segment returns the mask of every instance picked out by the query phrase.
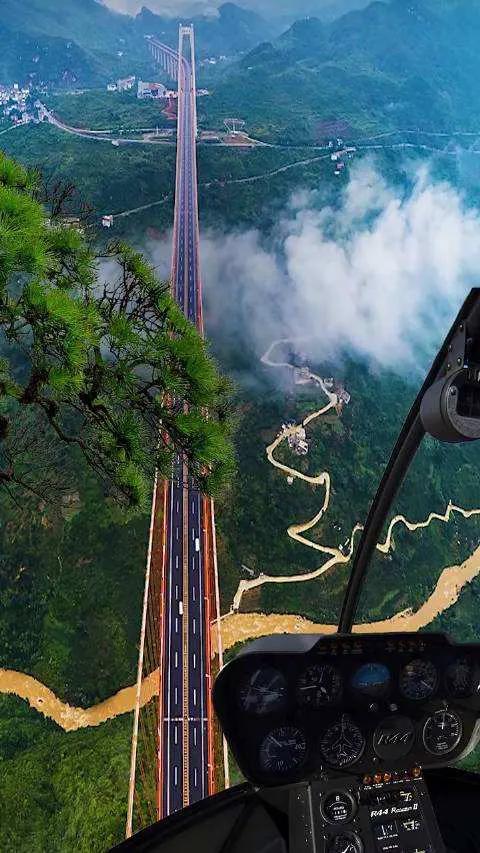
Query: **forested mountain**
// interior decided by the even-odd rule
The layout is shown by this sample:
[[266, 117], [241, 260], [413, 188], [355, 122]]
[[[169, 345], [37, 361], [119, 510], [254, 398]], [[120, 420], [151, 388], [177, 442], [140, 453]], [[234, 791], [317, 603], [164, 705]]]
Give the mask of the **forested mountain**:
[[[221, 6], [217, 17], [201, 17], [194, 20], [196, 35], [196, 40], [200, 56], [225, 54], [232, 55], [252, 48], [274, 34], [274, 27], [253, 11], [246, 10], [233, 3], [226, 3]], [[144, 7], [134, 20], [137, 30], [144, 34], [153, 34], [160, 35], [169, 42], [175, 43], [178, 37], [178, 28], [181, 18], [164, 18], [151, 12], [148, 8]]]
[[318, 119], [342, 117], [358, 132], [372, 128], [386, 129], [419, 127], [436, 130], [477, 127], [480, 122], [480, 101], [477, 83], [480, 66], [478, 47], [480, 32], [480, 5], [453, 0], [411, 0], [394, 0], [390, 3], [375, 2], [364, 9], [352, 12], [327, 25], [314, 17], [298, 21], [280, 37], [258, 47], [240, 62], [216, 92], [218, 106], [228, 112], [234, 109], [256, 128], [265, 129], [267, 115], [270, 127], [288, 138], [292, 131], [303, 130], [305, 138], [314, 138]]
[[14, 82], [23, 83], [31, 82], [39, 85], [44, 83], [68, 87], [78, 82], [84, 85], [93, 84], [104, 77], [104, 70], [98, 59], [85, 51], [75, 43], [46, 35], [38, 36], [10, 29], [0, 21], [0, 82], [6, 84]]
[[141, 37], [135, 32], [132, 19], [113, 12], [95, 0], [62, 0], [61, 5], [55, 0], [5, 0], [2, 4], [2, 16], [0, 34], [0, 81], [6, 83], [13, 81], [23, 82], [44, 83], [57, 86], [87, 86], [104, 83], [107, 79], [129, 73], [133, 63], [150, 66], [150, 60]]
[[[144, 35], [150, 34], [159, 36], [172, 45], [177, 44], [180, 19], [159, 17], [145, 8], [135, 18], [116, 13], [95, 0], [65, 0], [60, 4], [55, 0], [3, 0], [0, 30], [0, 82], [23, 81], [42, 82], [59, 86], [87, 86], [96, 85], [125, 74], [153, 75], [153, 65], [145, 45]], [[273, 31], [267, 23], [254, 12], [244, 10], [232, 3], [227, 3], [220, 8], [218, 17], [195, 18], [199, 57], [224, 54], [233, 55], [251, 49], [260, 42], [272, 36]]]
[[295, 20], [305, 16], [317, 16], [324, 20], [332, 20], [352, 10], [365, 7], [371, 0], [242, 0], [242, 4], [245, 8], [257, 10], [265, 17], [279, 25], [284, 24], [285, 29]]

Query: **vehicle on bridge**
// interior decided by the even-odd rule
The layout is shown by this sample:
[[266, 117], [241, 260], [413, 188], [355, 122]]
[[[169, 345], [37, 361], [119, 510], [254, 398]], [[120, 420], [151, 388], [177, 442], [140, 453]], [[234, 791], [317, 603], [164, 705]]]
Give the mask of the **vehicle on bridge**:
[[214, 689], [215, 709], [234, 758], [246, 782], [187, 808], [134, 836], [115, 849], [122, 851], [198, 851], [202, 853], [282, 853], [440, 853], [480, 851], [480, 776], [457, 767], [480, 742], [480, 643], [456, 642], [442, 633], [374, 632], [354, 621], [374, 553], [393, 501], [426, 435], [451, 444], [480, 439], [480, 289], [471, 291], [444, 342], [405, 421], [375, 497], [354, 558], [336, 634], [281, 634], [264, 637], [249, 644], [219, 672]]

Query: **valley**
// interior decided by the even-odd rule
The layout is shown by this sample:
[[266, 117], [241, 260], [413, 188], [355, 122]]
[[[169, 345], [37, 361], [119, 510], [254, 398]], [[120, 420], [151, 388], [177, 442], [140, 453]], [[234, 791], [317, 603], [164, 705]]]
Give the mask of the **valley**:
[[[227, 658], [243, 643], [269, 633], [334, 632], [358, 535], [391, 448], [441, 334], [439, 315], [427, 315], [428, 341], [403, 335], [415, 358], [371, 359], [368, 339], [355, 351], [348, 315], [337, 328], [334, 307], [349, 315], [339, 291], [316, 313], [316, 340], [291, 342], [296, 307], [289, 294], [299, 282], [346, 284], [348, 276], [336, 282], [340, 252], [343, 266], [366, 259], [362, 293], [378, 285], [379, 263], [387, 283], [398, 275], [398, 259], [386, 251], [376, 263], [372, 248], [377, 218], [387, 223], [426, 187], [449, 187], [461, 199], [470, 233], [475, 234], [475, 210], [480, 203], [480, 106], [476, 89], [480, 14], [451, 4], [417, 0], [408, 14], [401, 0], [337, 15], [291, 21], [284, 25], [228, 3], [217, 18], [197, 18], [199, 84], [210, 92], [198, 101], [200, 137], [197, 147], [205, 320], [209, 349], [233, 386], [237, 472], [216, 507], [222, 645]], [[77, 455], [73, 464], [78, 487], [70, 492], [72, 510], [59, 515], [45, 507], [32, 516], [0, 493], [0, 752], [3, 776], [0, 812], [7, 828], [6, 849], [96, 852], [120, 841], [124, 834], [138, 648], [149, 522], [146, 514], [131, 517], [113, 504]], [[163, 102], [137, 99], [135, 91], [107, 91], [107, 84], [132, 76], [171, 85], [145, 49], [145, 35], [156, 32], [175, 46], [179, 20], [144, 11], [128, 20], [92, 0], [66, 1], [63, 18], [56, 20], [55, 0], [22, 0], [22, 23], [14, 0], [7, 0], [0, 30], [7, 47], [0, 60], [0, 83], [29, 80], [57, 122], [0, 125], [0, 148], [28, 167], [40, 169], [44, 185], [75, 184], [71, 215], [87, 210], [86, 235], [101, 255], [111, 241], [124, 240], [144, 251], [159, 277], [169, 277], [176, 161], [174, 123]], [[473, 445], [446, 448], [428, 439], [408, 475], [380, 541], [361, 600], [356, 631], [440, 630], [464, 641], [479, 639], [480, 569], [479, 453]], [[220, 144], [229, 116], [240, 118], [256, 146]], [[413, 216], [402, 225], [407, 266], [419, 252]], [[448, 281], [450, 265], [435, 260], [423, 268], [422, 288], [435, 276]], [[311, 381], [295, 382], [291, 354], [299, 344]], [[158, 690], [156, 669], [142, 685], [141, 703], [146, 709]], [[455, 310], [461, 289], [454, 274], [441, 322]], [[332, 377], [352, 398], [338, 415], [338, 395], [324, 377]], [[307, 255], [292, 250], [307, 244], [321, 251], [310, 267]], [[378, 212], [362, 202], [368, 193], [378, 197]], [[453, 247], [466, 252], [461, 232], [454, 231]], [[403, 317], [402, 292], [389, 311]], [[375, 183], [359, 181], [363, 168], [375, 173]], [[366, 298], [361, 310], [367, 318], [372, 307]], [[345, 225], [335, 247], [336, 224]], [[466, 288], [475, 258], [462, 279]]]

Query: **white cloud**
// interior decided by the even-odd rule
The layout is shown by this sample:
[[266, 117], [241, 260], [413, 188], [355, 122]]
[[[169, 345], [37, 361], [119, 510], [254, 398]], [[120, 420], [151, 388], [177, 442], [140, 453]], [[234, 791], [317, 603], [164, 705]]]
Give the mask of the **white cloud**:
[[211, 232], [203, 237], [202, 262], [209, 328], [213, 334], [220, 332], [241, 335], [260, 355], [276, 336], [310, 337], [318, 355], [323, 358], [337, 357], [346, 351], [401, 370], [425, 365], [424, 360], [440, 342], [469, 288], [477, 282], [480, 269], [480, 212], [468, 208], [457, 191], [448, 184], [432, 182], [426, 170], [419, 171], [412, 191], [406, 196], [386, 183], [371, 163], [363, 162], [355, 167], [338, 209], [316, 207], [316, 194], [296, 194], [268, 246], [256, 230], [224, 234]]

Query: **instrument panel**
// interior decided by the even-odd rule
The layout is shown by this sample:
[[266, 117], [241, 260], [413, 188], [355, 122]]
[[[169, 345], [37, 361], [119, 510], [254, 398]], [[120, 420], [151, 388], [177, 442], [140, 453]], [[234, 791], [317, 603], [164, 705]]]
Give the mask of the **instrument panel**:
[[253, 642], [222, 670], [215, 685], [214, 702], [223, 729], [242, 772], [255, 784], [270, 785], [285, 784], [325, 773], [359, 774], [400, 773], [412, 767], [437, 767], [451, 763], [474, 747], [480, 736], [478, 721], [480, 714], [480, 647], [476, 645], [456, 645], [440, 634], [376, 634], [320, 637], [314, 636], [281, 635]]

